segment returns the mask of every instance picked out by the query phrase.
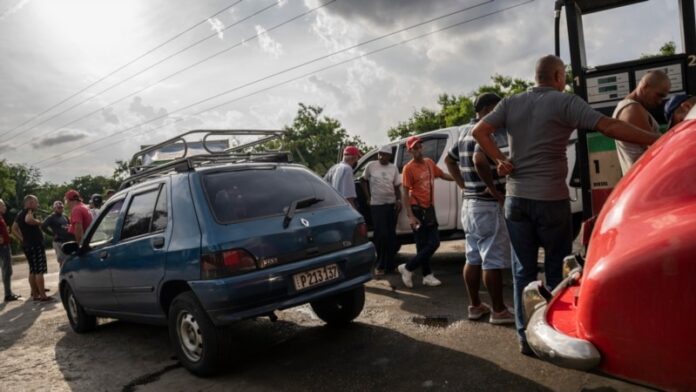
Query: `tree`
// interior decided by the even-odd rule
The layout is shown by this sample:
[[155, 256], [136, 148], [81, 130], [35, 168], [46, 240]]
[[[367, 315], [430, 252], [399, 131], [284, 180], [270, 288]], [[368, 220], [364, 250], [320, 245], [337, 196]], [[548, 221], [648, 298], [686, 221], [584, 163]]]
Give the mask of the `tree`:
[[119, 183], [126, 179], [126, 178], [130, 176], [130, 173], [128, 165], [128, 161], [122, 160], [118, 160], [114, 163], [116, 163], [116, 167], [112, 175], [112, 179]]
[[474, 107], [475, 98], [481, 94], [490, 92], [495, 93], [503, 97], [526, 91], [530, 87], [535, 84], [531, 81], [494, 74], [491, 78], [493, 83], [481, 86], [467, 96], [442, 94], [438, 98], [439, 110], [435, 111], [427, 108], [414, 111], [410, 118], [403, 122], [399, 122], [396, 126], [389, 129], [388, 134], [390, 140], [395, 140], [405, 138], [411, 135], [418, 134], [446, 127], [457, 126], [466, 124], [475, 116]]
[[77, 190], [82, 196], [85, 201], [89, 200], [92, 194], [98, 194], [103, 195], [106, 189], [116, 189], [120, 183], [115, 179], [103, 176], [95, 176], [87, 175], [74, 178], [71, 182], [65, 185], [66, 188]]
[[[295, 160], [304, 164], [312, 170], [322, 175], [334, 164], [340, 159], [342, 148], [347, 145], [354, 145], [365, 152], [369, 147], [357, 136], [349, 136], [338, 120], [325, 116], [321, 116], [323, 108], [300, 103], [297, 114], [290, 126], [286, 126], [282, 141], [283, 147], [293, 153]], [[266, 147], [273, 147], [272, 144]]]
[[641, 59], [646, 58], [656, 57], [663, 56], [668, 56], [676, 54], [676, 45], [674, 41], [668, 41], [659, 48], [659, 52], [655, 54], [647, 53], [643, 53], [640, 57]]

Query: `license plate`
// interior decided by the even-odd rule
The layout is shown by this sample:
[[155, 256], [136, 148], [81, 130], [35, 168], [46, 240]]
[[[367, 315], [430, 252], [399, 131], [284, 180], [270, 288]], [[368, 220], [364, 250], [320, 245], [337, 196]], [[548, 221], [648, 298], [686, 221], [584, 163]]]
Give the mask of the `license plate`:
[[296, 274], [293, 277], [296, 290], [304, 290], [329, 281], [335, 280], [339, 278], [339, 271], [336, 264], [331, 264], [323, 267], [311, 270]]

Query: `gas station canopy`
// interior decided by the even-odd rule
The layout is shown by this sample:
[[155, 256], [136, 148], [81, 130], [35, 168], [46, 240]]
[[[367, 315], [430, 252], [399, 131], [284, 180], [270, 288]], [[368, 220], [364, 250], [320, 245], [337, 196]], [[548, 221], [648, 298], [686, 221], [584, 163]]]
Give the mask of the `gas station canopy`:
[[647, 1], [648, 0], [575, 0], [575, 2], [579, 7], [583, 14], [587, 14], [595, 12], [603, 11], [614, 8]]

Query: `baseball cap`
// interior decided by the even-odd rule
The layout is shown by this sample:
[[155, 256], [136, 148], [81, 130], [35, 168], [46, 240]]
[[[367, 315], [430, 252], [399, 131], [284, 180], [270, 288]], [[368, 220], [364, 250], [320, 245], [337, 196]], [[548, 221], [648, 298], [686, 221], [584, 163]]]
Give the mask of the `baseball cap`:
[[412, 150], [415, 145], [422, 142], [422, 141], [418, 136], [414, 135], [408, 138], [406, 143], [407, 149], [408, 150]]
[[63, 202], [62, 202], [58, 200], [54, 201], [54, 202], [52, 206], [54, 208], [59, 208], [64, 207]]
[[357, 147], [353, 146], [348, 146], [344, 148], [343, 153], [344, 156], [348, 155], [353, 156], [361, 156], [361, 152], [360, 151]]
[[672, 122], [672, 117], [677, 108], [685, 101], [691, 97], [691, 95], [685, 94], [678, 94], [670, 97], [666, 102], [664, 106], [664, 113], [665, 117], [670, 127]]
[[474, 104], [474, 108], [476, 112], [480, 112], [486, 107], [491, 105], [495, 105], [503, 99], [495, 93], [483, 93], [476, 98]]
[[385, 145], [381, 147], [378, 152], [380, 153], [389, 154], [391, 155], [392, 153], [392, 147], [389, 145]]
[[81, 200], [81, 197], [78, 191], [71, 189], [66, 192], [64, 198], [69, 201], [76, 200]]

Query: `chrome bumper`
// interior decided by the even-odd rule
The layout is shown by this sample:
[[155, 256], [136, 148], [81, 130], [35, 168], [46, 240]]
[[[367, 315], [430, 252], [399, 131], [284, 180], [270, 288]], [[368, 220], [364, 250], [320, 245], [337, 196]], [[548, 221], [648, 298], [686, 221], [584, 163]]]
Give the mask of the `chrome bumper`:
[[523, 295], [524, 308], [527, 319], [526, 335], [528, 343], [538, 357], [559, 366], [569, 368], [581, 370], [588, 370], [597, 366], [601, 359], [601, 355], [591, 342], [583, 339], [574, 338], [563, 334], [548, 324], [547, 319], [547, 305], [551, 298], [567, 287], [575, 284], [576, 280], [581, 276], [582, 268], [577, 262], [574, 256], [568, 256], [564, 261], [564, 274], [566, 278], [550, 294], [540, 281], [530, 283], [524, 290]]

